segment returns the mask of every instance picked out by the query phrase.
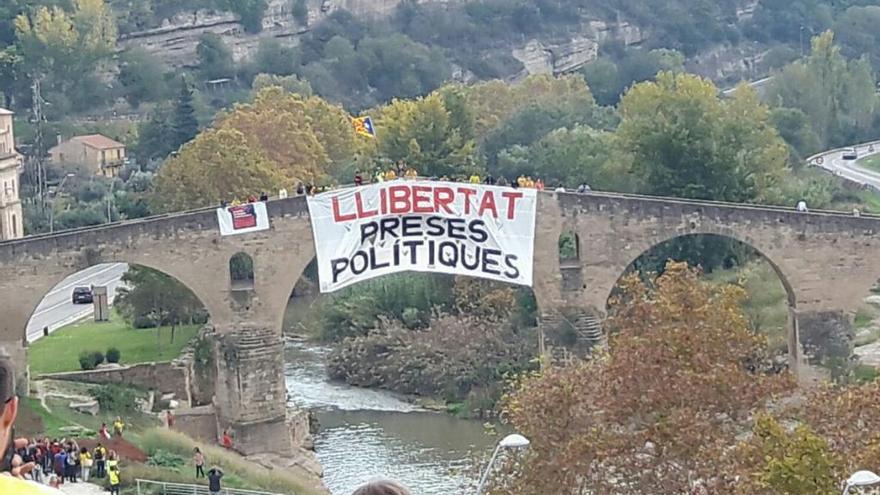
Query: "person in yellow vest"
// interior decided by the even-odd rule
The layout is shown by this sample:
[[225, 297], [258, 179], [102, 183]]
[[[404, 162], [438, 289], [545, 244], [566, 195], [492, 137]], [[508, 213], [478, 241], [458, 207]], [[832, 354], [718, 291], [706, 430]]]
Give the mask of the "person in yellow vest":
[[385, 172], [385, 180], [388, 181], [392, 181], [397, 179], [397, 175], [396, 171], [392, 168], [389, 169], [389, 170]]
[[124, 432], [125, 424], [123, 420], [118, 416], [116, 420], [115, 420], [113, 424], [114, 434], [117, 436], [122, 437]]
[[417, 179], [418, 175], [417, 171], [412, 167], [408, 167], [405, 173], [405, 178], [409, 180], [413, 180]]
[[529, 176], [528, 175], [525, 179], [525, 186], [523, 187], [529, 188], [533, 188], [535, 187], [535, 183], [533, 179]]
[[528, 186], [527, 185], [526, 179], [524, 175], [520, 175], [516, 180], [517, 184], [520, 188], [524, 188]]
[[[12, 431], [18, 411], [19, 400], [15, 393], [15, 374], [11, 359], [6, 352], [4, 348], [0, 347], [0, 449], [6, 452], [7, 448], [13, 449], [15, 445], [12, 441]], [[17, 462], [16, 471], [18, 477], [12, 475], [13, 459], [3, 456], [3, 464], [0, 468], [3, 472], [0, 476], [0, 494], [29, 495], [62, 495], [61, 491], [20, 478], [34, 469], [35, 464], [31, 462], [25, 463]]]
[[470, 176], [469, 181], [472, 184], [480, 184], [481, 182], [480, 176], [476, 173], [474, 173]]
[[110, 495], [118, 495], [121, 478], [118, 459], [116, 452], [111, 450], [109, 454], [109, 458], [107, 462], [107, 469], [110, 485]]
[[96, 468], [96, 478], [104, 478], [106, 475], [106, 471], [107, 449], [99, 442], [95, 448], [92, 456], [95, 462]]
[[385, 174], [382, 170], [378, 170], [375, 176], [375, 180], [378, 184], [385, 181]]

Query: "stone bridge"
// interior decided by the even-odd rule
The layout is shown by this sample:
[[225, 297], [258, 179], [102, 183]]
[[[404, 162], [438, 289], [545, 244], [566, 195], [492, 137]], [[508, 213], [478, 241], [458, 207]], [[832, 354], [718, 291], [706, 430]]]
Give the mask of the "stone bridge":
[[[286, 437], [281, 322], [292, 290], [315, 253], [305, 197], [268, 202], [271, 229], [247, 235], [220, 237], [214, 208], [31, 237], [0, 243], [0, 342], [25, 369], [25, 327], [42, 297], [67, 276], [97, 263], [120, 262], [144, 265], [173, 276], [190, 288], [207, 307], [216, 330], [214, 400], [219, 427], [233, 426], [238, 436], [237, 445], [246, 452], [258, 451], [260, 445], [278, 445]], [[541, 314], [547, 318], [569, 311], [604, 316], [607, 300], [617, 280], [637, 257], [657, 244], [683, 235], [714, 234], [736, 239], [755, 248], [772, 264], [788, 293], [791, 319], [789, 342], [791, 364], [800, 377], [807, 377], [808, 359], [820, 359], [828, 346], [850, 346], [845, 335], [828, 335], [828, 327], [848, 328], [848, 319], [880, 277], [880, 264], [873, 259], [873, 249], [880, 247], [880, 217], [824, 212], [798, 213], [790, 209], [602, 193], [580, 194], [543, 192], [539, 195], [535, 253], [534, 291]], [[245, 290], [232, 285], [228, 261], [237, 253], [246, 253], [254, 259], [254, 285]], [[577, 257], [560, 262], [558, 242], [563, 232], [577, 235]]]

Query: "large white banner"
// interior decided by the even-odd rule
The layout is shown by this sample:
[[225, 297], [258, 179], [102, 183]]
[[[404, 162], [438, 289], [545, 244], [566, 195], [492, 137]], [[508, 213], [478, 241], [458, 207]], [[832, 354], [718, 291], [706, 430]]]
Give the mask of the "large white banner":
[[332, 292], [357, 282], [384, 275], [408, 270], [476, 276], [531, 287], [537, 191], [533, 190], [460, 183], [398, 180], [324, 193], [307, 198], [315, 240], [321, 292]]
[[218, 222], [221, 234], [224, 236], [242, 234], [269, 229], [269, 221], [265, 202], [256, 202], [254, 203], [249, 203], [217, 209]]

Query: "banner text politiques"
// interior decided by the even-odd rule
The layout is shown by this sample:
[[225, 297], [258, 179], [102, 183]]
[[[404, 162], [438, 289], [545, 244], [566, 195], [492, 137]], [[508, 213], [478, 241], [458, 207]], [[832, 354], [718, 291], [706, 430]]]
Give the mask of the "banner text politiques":
[[327, 192], [307, 198], [315, 241], [321, 292], [332, 292], [357, 282], [388, 274], [411, 270], [473, 276], [531, 286], [537, 194], [536, 190], [451, 182], [398, 180]]

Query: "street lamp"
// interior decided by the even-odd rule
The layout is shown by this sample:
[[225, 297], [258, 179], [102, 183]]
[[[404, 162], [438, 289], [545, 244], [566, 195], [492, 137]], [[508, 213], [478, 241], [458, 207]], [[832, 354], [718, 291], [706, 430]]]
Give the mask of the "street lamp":
[[846, 479], [843, 495], [847, 495], [852, 487], [860, 487], [880, 484], [880, 476], [870, 471], [862, 470], [863, 471], [858, 471], [851, 475], [847, 481]]
[[50, 210], [50, 233], [54, 232], [54, 215], [55, 203], [62, 190], [63, 187], [67, 179], [76, 175], [73, 173], [67, 173], [64, 177], [60, 183], [58, 189], [56, 189], [54, 198], [52, 200], [52, 204]]
[[531, 441], [519, 434], [510, 434], [501, 440], [496, 447], [491, 457], [488, 465], [482, 475], [475, 495], [481, 495], [489, 475], [501, 449], [522, 449], [528, 447]]

